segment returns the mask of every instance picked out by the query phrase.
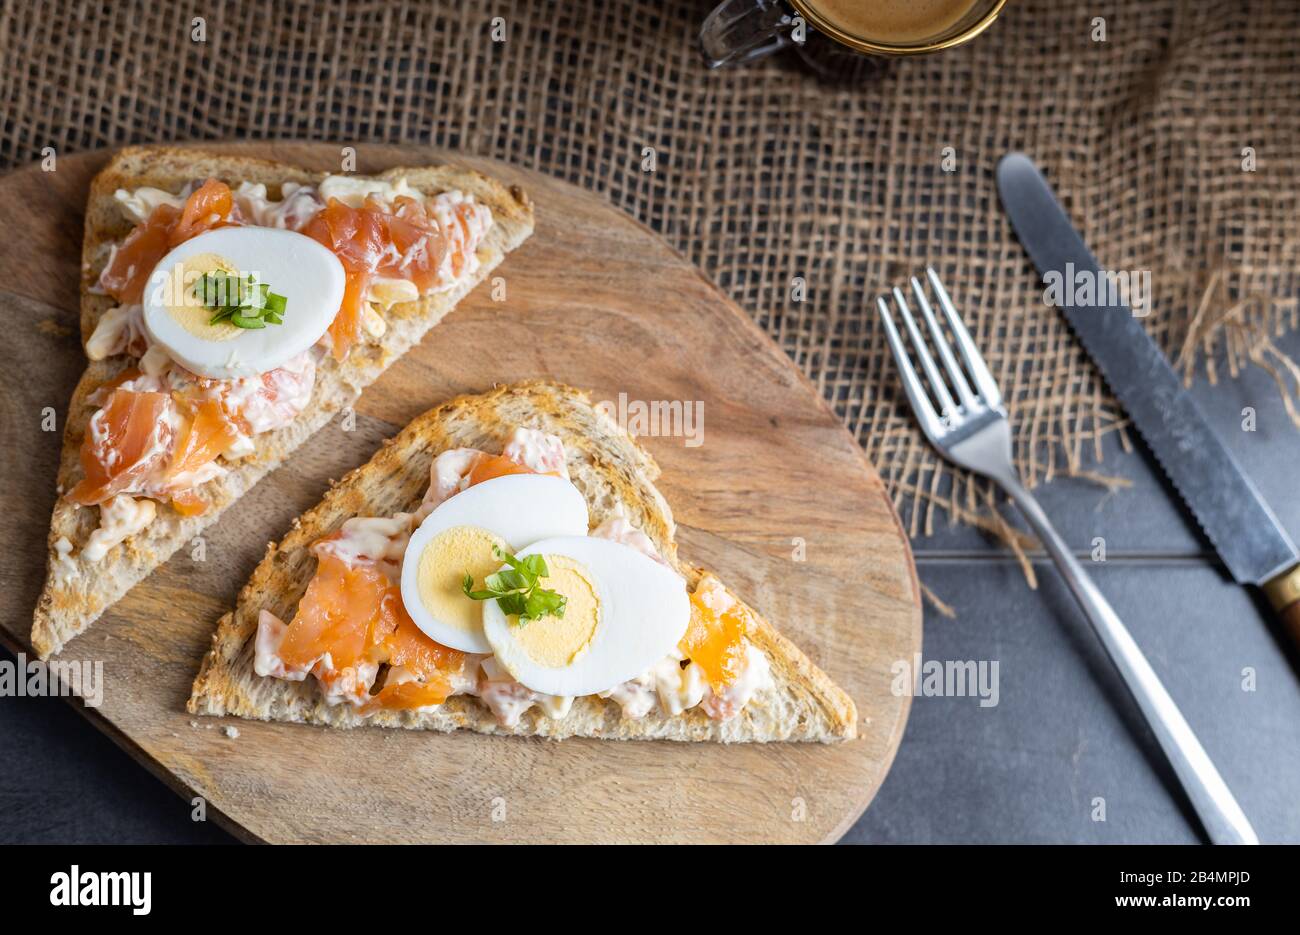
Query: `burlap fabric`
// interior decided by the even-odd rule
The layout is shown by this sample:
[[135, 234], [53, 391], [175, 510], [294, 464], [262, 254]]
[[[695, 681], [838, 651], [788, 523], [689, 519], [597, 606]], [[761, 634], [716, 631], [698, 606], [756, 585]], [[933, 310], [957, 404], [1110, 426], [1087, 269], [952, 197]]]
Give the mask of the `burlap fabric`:
[[[869, 299], [930, 262], [945, 276], [1014, 410], [1019, 463], [1031, 483], [1056, 473], [1105, 473], [1095, 460], [1101, 436], [1124, 428], [1121, 415], [1043, 293], [997, 202], [991, 170], [1003, 151], [1023, 148], [1040, 161], [1104, 266], [1154, 273], [1150, 327], [1190, 380], [1252, 362], [1272, 367], [1286, 389], [1299, 374], [1272, 351], [1271, 338], [1297, 324], [1300, 164], [1300, 5], [1293, 0], [1133, 0], [1100, 5], [1014, 0], [991, 32], [966, 48], [895, 64], [876, 79], [829, 83], [788, 58], [714, 74], [702, 66], [694, 36], [709, 4], [652, 0], [490, 3], [285, 2], [247, 5], [209, 0], [188, 4], [4, 1], [0, 9], [0, 165], [24, 165], [52, 145], [59, 154], [129, 142], [271, 137], [433, 143], [511, 160], [598, 191], [679, 246], [760, 322], [826, 395], [883, 474], [914, 533], [928, 529], [938, 506], [957, 518], [997, 526], [984, 488], [944, 469], [912, 426]], [[202, 17], [207, 42], [193, 42], [194, 16]], [[492, 40], [495, 16], [504, 17], [505, 42]], [[804, 302], [791, 299], [797, 276], [807, 283]], [[655, 149], [654, 172], [645, 171], [645, 146]]]

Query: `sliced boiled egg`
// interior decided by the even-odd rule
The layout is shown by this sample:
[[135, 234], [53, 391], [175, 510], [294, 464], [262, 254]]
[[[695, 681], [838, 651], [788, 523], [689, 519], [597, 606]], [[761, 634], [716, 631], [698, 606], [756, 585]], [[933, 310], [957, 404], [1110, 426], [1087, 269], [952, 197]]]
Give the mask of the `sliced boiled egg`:
[[493, 552], [494, 545], [515, 553], [531, 543], [556, 536], [584, 536], [588, 530], [588, 511], [585, 499], [572, 483], [557, 476], [515, 473], [477, 483], [440, 504], [411, 536], [403, 558], [401, 585], [403, 603], [412, 620], [431, 639], [446, 646], [473, 654], [493, 652], [482, 631], [483, 605], [467, 597], [462, 590], [463, 577], [469, 573], [477, 584], [502, 565]]
[[[315, 240], [292, 231], [252, 226], [221, 228], [205, 232], [177, 246], [157, 264], [144, 291], [144, 322], [150, 337], [183, 366], [204, 378], [227, 379], [254, 376], [275, 369], [308, 349], [323, 336], [339, 310], [345, 288], [345, 272], [337, 256]], [[215, 308], [205, 305], [197, 285], [204, 275], [220, 271], [240, 279], [249, 276], [286, 300], [281, 322], [260, 328], [242, 328], [225, 321], [211, 323]]]
[[523, 621], [505, 614], [495, 599], [483, 602], [483, 631], [498, 662], [522, 685], [547, 695], [580, 696], [606, 691], [643, 674], [671, 654], [684, 635], [690, 620], [690, 606], [684, 580], [672, 570], [630, 547], [604, 538], [581, 536], [539, 540], [517, 555], [543, 554], [550, 574], [539, 582], [543, 588], [558, 591], [568, 598], [563, 615]]

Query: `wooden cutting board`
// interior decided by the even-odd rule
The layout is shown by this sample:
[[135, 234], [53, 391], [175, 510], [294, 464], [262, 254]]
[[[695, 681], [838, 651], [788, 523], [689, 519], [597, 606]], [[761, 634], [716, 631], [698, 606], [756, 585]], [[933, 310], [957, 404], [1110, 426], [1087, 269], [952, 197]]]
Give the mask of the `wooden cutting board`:
[[[452, 160], [524, 186], [536, 201], [536, 232], [495, 274], [506, 301], [493, 301], [491, 281], [483, 285], [362, 396], [352, 432], [336, 419], [207, 531], [201, 553], [184, 549], [64, 650], [63, 659], [104, 661], [104, 699], [87, 716], [187, 799], [202, 795], [209, 815], [245, 838], [275, 842], [832, 842], [851, 825], [874, 796], [900, 743], [910, 700], [891, 693], [891, 664], [921, 650], [919, 590], [909, 547], [877, 475], [810, 383], [748, 317], [657, 236], [598, 197], [534, 172], [425, 148], [362, 146], [358, 172]], [[711, 567], [851, 693], [860, 711], [860, 739], [841, 745], [736, 745], [540, 740], [371, 729], [333, 731], [307, 726], [192, 718], [182, 710], [211, 632], [271, 540], [321, 497], [331, 479], [366, 461], [382, 440], [416, 415], [453, 395], [521, 378], [555, 378], [589, 390], [596, 399], [702, 403], [701, 444], [677, 436], [642, 439], [663, 469], [659, 487], [675, 510], [682, 557]], [[4, 431], [0, 571], [9, 602], [0, 636], [13, 651], [30, 653], [30, 617], [40, 590], [63, 414], [84, 362], [77, 333], [78, 273], [85, 192], [106, 154], [59, 157], [52, 173], [33, 166], [0, 178], [0, 286], [10, 351], [0, 384]], [[219, 147], [326, 170], [339, 168], [339, 147], [324, 144], [258, 143]], [[48, 406], [58, 417], [57, 432], [42, 430]], [[177, 820], [189, 820], [190, 806], [177, 802]]]

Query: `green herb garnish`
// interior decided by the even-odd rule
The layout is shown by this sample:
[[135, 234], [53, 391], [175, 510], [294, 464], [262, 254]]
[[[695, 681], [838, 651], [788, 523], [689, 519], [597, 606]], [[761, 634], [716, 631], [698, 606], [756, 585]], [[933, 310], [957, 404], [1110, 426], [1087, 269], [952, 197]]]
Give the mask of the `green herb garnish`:
[[215, 311], [208, 324], [215, 325], [224, 321], [244, 329], [261, 329], [270, 324], [282, 324], [287, 301], [284, 296], [272, 292], [267, 284], [257, 282], [252, 274], [245, 277], [232, 275], [222, 270], [216, 270], [202, 275], [195, 284], [193, 294], [206, 308]]
[[542, 555], [534, 554], [520, 559], [494, 545], [493, 551], [495, 558], [511, 566], [484, 578], [485, 590], [474, 590], [473, 576], [466, 572], [461, 586], [466, 596], [476, 601], [496, 599], [502, 611], [507, 615], [516, 616], [518, 625], [550, 615], [563, 618], [567, 600], [566, 596], [555, 591], [540, 588], [538, 580], [549, 577], [549, 570]]

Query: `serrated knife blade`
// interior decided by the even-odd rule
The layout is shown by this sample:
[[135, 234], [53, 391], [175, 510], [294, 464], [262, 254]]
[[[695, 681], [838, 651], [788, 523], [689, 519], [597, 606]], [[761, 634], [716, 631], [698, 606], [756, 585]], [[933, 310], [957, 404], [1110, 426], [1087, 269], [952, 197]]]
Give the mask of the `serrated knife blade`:
[[[1110, 281], [1064, 211], [1038, 167], [1024, 153], [1009, 153], [1000, 160], [996, 174], [997, 187], [1011, 224], [1045, 283], [1057, 283], [1057, 303], [1083, 346], [1236, 581], [1262, 586], [1294, 636], [1300, 640], [1300, 552], [1247, 474], [1213, 430], [1138, 317], [1103, 284]], [[1073, 287], [1092, 276], [1091, 302], [1087, 292]]]

